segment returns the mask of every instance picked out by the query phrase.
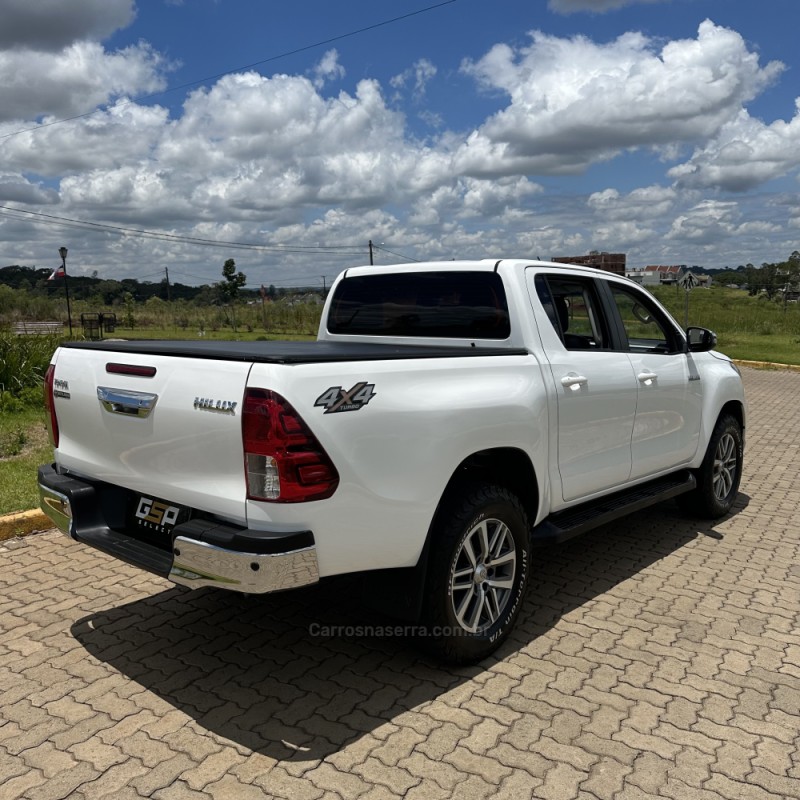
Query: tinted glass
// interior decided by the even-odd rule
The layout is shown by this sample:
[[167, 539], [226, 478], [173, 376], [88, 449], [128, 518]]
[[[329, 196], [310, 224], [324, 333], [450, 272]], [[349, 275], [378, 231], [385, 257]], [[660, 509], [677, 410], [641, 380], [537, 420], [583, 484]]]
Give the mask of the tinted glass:
[[587, 350], [604, 348], [608, 339], [603, 326], [603, 321], [599, 303], [591, 280], [586, 279], [536, 275], [535, 284], [539, 298], [552, 325], [567, 350]]
[[506, 339], [511, 334], [506, 297], [501, 278], [494, 272], [431, 272], [427, 273], [409, 273], [379, 274], [346, 278], [338, 284], [331, 306], [327, 324], [329, 333], [388, 336], [481, 339]]
[[626, 334], [628, 349], [634, 352], [645, 352], [668, 353], [677, 349], [674, 333], [652, 304], [642, 294], [612, 283], [612, 293]]

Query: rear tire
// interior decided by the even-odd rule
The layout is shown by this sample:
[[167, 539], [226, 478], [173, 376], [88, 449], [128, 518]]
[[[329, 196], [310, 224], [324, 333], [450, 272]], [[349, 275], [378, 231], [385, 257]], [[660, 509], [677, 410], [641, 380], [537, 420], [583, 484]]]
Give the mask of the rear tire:
[[433, 654], [449, 663], [460, 664], [478, 661], [493, 652], [508, 636], [520, 611], [528, 579], [530, 559], [529, 527], [526, 513], [518, 498], [506, 489], [498, 486], [481, 486], [468, 488], [446, 511], [432, 533], [433, 537], [423, 618], [427, 630], [422, 643]]
[[722, 517], [729, 512], [737, 496], [741, 478], [743, 458], [743, 438], [741, 425], [735, 417], [725, 414], [719, 418], [712, 433], [702, 465], [695, 473], [697, 488], [677, 499], [685, 511], [701, 518], [714, 519]]

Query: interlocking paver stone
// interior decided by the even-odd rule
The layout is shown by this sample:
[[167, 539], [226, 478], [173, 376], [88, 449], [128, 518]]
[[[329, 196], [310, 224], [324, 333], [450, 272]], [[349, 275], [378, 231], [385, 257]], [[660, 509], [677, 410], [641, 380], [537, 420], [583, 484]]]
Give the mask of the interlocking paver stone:
[[239, 597], [203, 590], [191, 593], [49, 532], [0, 545], [0, 800], [44, 800], [48, 798], [190, 800], [458, 798], [535, 798], [539, 800], [792, 800], [800, 797], [800, 531], [796, 523], [800, 453], [800, 373], [743, 370], [750, 404], [745, 475], [734, 515], [712, 524], [685, 518], [672, 503], [604, 528], [565, 546], [535, 551], [531, 588], [516, 631], [496, 656], [473, 668], [441, 668], [401, 639], [314, 638], [311, 623], [362, 625], [367, 615], [354, 579], [270, 597]]

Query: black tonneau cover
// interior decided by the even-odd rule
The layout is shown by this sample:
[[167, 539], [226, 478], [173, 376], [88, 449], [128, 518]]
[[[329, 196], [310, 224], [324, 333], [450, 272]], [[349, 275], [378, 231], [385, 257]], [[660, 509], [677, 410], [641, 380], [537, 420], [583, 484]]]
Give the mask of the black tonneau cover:
[[144, 340], [126, 340], [124, 341], [76, 342], [63, 343], [64, 347], [112, 352], [218, 360], [286, 364], [301, 364], [331, 362], [367, 361], [492, 356], [527, 355], [528, 351], [523, 348], [456, 346], [397, 345], [375, 343], [304, 341], [234, 342], [226, 341]]

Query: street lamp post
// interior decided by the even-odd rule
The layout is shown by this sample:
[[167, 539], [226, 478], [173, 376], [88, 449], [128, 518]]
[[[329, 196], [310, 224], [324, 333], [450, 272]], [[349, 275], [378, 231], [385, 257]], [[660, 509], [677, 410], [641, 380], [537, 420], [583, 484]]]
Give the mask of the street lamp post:
[[59, 248], [59, 254], [62, 260], [62, 265], [65, 284], [65, 290], [67, 306], [69, 331], [70, 338], [73, 338], [73, 330], [72, 326], [70, 302], [68, 286], [68, 280], [66, 268], [66, 261], [68, 250], [65, 246]]

